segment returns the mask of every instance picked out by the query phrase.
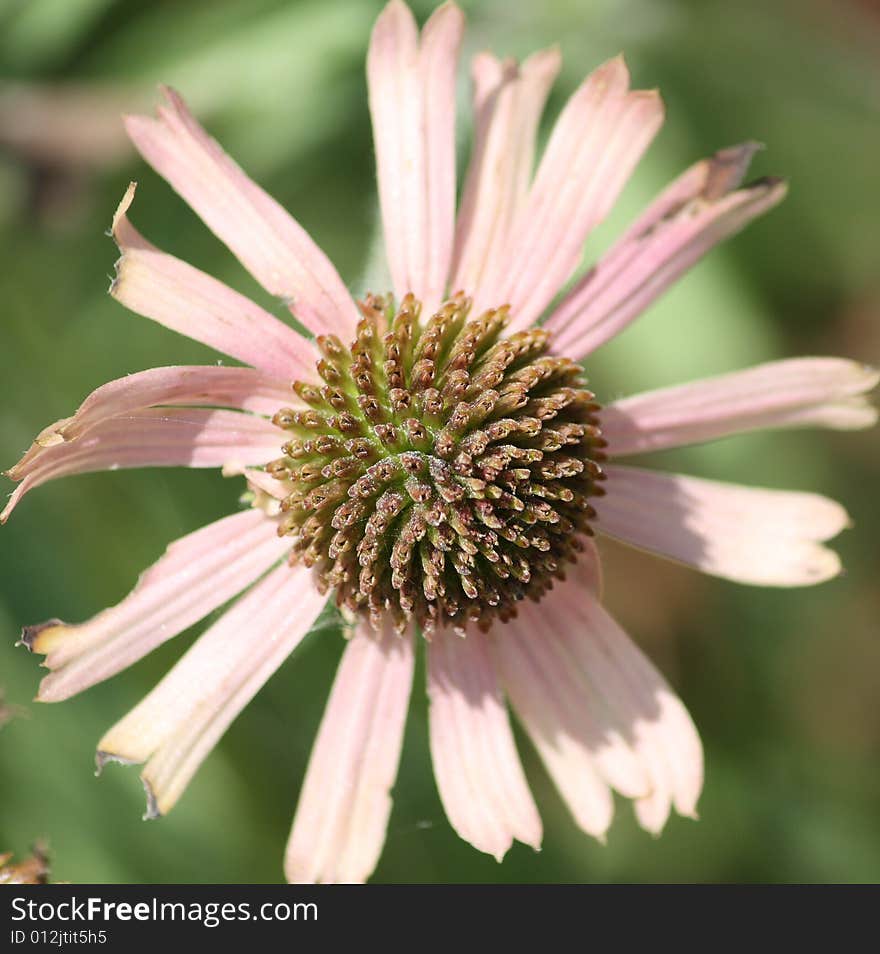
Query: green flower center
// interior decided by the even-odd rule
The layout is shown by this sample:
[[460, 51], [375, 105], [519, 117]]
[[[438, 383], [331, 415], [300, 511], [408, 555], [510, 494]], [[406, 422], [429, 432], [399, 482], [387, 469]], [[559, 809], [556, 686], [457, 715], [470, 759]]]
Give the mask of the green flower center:
[[599, 493], [603, 441], [596, 420], [597, 406], [577, 363], [548, 354], [549, 334], [538, 328], [501, 338], [507, 315], [506, 306], [469, 320], [470, 301], [460, 293], [421, 323], [419, 302], [408, 295], [396, 310], [385, 297], [369, 296], [360, 305], [362, 315], [355, 342], [348, 349], [333, 335], [316, 339], [323, 358], [316, 365], [324, 386], [295, 382], [293, 388], [305, 407], [281, 409], [273, 421], [292, 435], [268, 472], [289, 485], [279, 532], [293, 537], [293, 558], [315, 569], [321, 590], [335, 589], [338, 606], [369, 617], [375, 626], [389, 612], [400, 629], [413, 619], [427, 635], [441, 623], [461, 630], [470, 621], [487, 630], [494, 619], [511, 619], [521, 598], [540, 599], [583, 547], [580, 536], [591, 533], [589, 496]]

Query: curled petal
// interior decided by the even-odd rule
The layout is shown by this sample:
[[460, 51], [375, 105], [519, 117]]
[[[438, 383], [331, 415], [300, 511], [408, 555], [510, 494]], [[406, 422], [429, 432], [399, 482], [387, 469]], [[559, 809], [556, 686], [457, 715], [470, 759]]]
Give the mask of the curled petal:
[[[20, 482], [0, 516], [0, 523], [5, 522], [24, 494], [47, 481], [80, 473], [152, 466], [220, 467], [231, 462], [247, 465], [263, 464], [277, 456], [284, 435], [263, 417], [233, 411], [192, 408], [157, 407], [136, 410], [101, 421], [73, 440], [54, 441], [47, 446], [35, 443], [22, 460], [5, 474]], [[59, 423], [63, 429], [67, 421]]]
[[56, 621], [24, 629], [22, 640], [33, 652], [46, 654], [44, 665], [52, 672], [42, 680], [37, 700], [50, 703], [64, 700], [121, 671], [233, 598], [260, 576], [289, 549], [289, 541], [277, 536], [277, 523], [255, 509], [228, 516], [172, 543], [159, 561], [142, 574], [136, 587], [121, 603], [78, 625]]
[[108, 761], [147, 763], [142, 773], [148, 801], [147, 817], [156, 817], [168, 812], [205, 758], [234, 719], [263, 686], [303, 638], [318, 615], [326, 598], [317, 593], [306, 567], [279, 566], [255, 586], [203, 634], [153, 691], [103, 737], [98, 746], [98, 769]]
[[313, 346], [299, 334], [244, 296], [196, 268], [156, 248], [140, 235], [127, 218], [127, 212], [133, 200], [136, 184], [131, 182], [114, 216], [112, 233], [121, 253], [110, 290], [111, 295], [133, 311], [254, 367], [282, 382], [313, 377], [316, 354]]
[[435, 775], [444, 809], [453, 828], [467, 842], [501, 861], [515, 838], [538, 849], [541, 841], [542, 826], [519, 760], [487, 636], [475, 631], [463, 639], [450, 630], [434, 632], [428, 647], [428, 679], [430, 746]]
[[880, 379], [880, 372], [857, 362], [836, 358], [799, 358], [768, 363], [746, 370], [641, 394], [615, 402], [602, 410], [602, 430], [612, 456], [641, 453], [721, 438], [728, 435], [764, 428], [815, 426], [843, 429], [867, 428], [876, 422], [877, 412], [861, 395], [875, 387]]
[[597, 513], [596, 529], [629, 544], [697, 568], [711, 574], [742, 583], [778, 586], [801, 586], [822, 582], [840, 573], [840, 560], [835, 552], [821, 545], [849, 525], [846, 511], [834, 501], [816, 494], [752, 488], [673, 474], [664, 474], [630, 467], [606, 466], [607, 494], [594, 500]]
[[344, 339], [353, 337], [357, 322], [357, 310], [334, 266], [306, 232], [280, 205], [251, 180], [192, 116], [182, 98], [175, 91], [163, 87], [164, 102], [157, 109], [158, 119], [142, 116], [126, 116], [126, 131], [141, 155], [184, 199], [266, 290], [282, 299], [301, 322], [315, 334], [336, 333]]
[[767, 178], [738, 189], [756, 146], [748, 143], [726, 150], [696, 164], [675, 180], [585, 277], [578, 282], [544, 324], [554, 335], [554, 349], [579, 361], [623, 329], [652, 303], [657, 297], [715, 245], [744, 228], [750, 221], [779, 203], [787, 192], [785, 182]]
[[532, 172], [538, 124], [551, 87], [559, 71], [561, 59], [558, 49], [552, 48], [535, 54], [524, 61], [521, 67], [511, 60], [500, 61], [488, 52], [477, 54], [472, 63], [473, 86], [474, 142], [456, 227], [452, 288], [470, 290], [480, 287], [484, 275], [497, 269], [510, 238], [512, 225], [526, 199]]
[[673, 804], [681, 814], [693, 815], [702, 784], [702, 752], [698, 735], [684, 707], [656, 670], [602, 608], [591, 588], [594, 571], [589, 558], [566, 570], [567, 577], [538, 605], [525, 601], [517, 618], [498, 631], [496, 647], [502, 677], [513, 706], [579, 826], [601, 839], [612, 819], [613, 809], [609, 785], [634, 800], [640, 821], [652, 831], [660, 831]]
[[414, 652], [411, 634], [399, 637], [388, 623], [378, 635], [362, 622], [345, 649], [310, 759], [287, 849], [285, 867], [288, 880], [294, 883], [352, 883], [365, 881], [375, 868], [383, 845], [392, 804], [391, 792], [396, 778], [413, 676]]
[[455, 206], [455, 73], [465, 18], [455, 3], [445, 3], [434, 12], [423, 29], [420, 42], [418, 28], [410, 10], [401, 0], [390, 0], [376, 22], [371, 39], [367, 68], [370, 106], [387, 255], [397, 298], [412, 291], [430, 313], [445, 294], [452, 252]]
[[511, 305], [510, 331], [525, 329], [537, 319], [580, 263], [585, 238], [607, 215], [636, 164], [663, 122], [663, 106], [655, 91], [628, 91], [629, 75], [621, 56], [598, 68], [571, 97], [555, 125], [528, 196], [516, 220], [506, 252], [475, 292], [475, 312], [506, 302]]

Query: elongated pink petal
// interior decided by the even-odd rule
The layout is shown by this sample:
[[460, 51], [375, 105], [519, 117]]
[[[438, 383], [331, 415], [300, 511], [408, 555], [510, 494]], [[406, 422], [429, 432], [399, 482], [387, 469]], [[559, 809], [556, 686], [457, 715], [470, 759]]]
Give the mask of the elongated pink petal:
[[456, 150], [455, 146], [456, 76], [459, 52], [464, 30], [464, 15], [454, 3], [449, 2], [437, 8], [426, 23], [422, 32], [419, 69], [423, 92], [427, 229], [426, 236], [424, 286], [420, 296], [430, 312], [444, 298], [448, 281], [454, 240], [456, 193]]
[[114, 298], [133, 311], [254, 367], [283, 382], [315, 378], [314, 365], [317, 355], [313, 346], [297, 332], [248, 299], [212, 277], [184, 262], [159, 250], [140, 235], [127, 218], [127, 212], [133, 200], [136, 184], [131, 182], [114, 216], [112, 233], [121, 253], [110, 290]]
[[636, 814], [641, 824], [655, 833], [663, 827], [671, 807], [684, 816], [694, 816], [703, 781], [703, 754], [698, 734], [685, 707], [653, 665], [594, 598], [582, 596], [583, 588], [577, 586], [576, 572], [563, 587], [552, 609], [557, 612], [555, 629], [567, 647], [572, 664], [588, 675], [597, 691], [601, 691], [614, 721], [627, 727], [628, 740], [650, 778], [652, 789], [647, 795], [635, 799]]
[[41, 681], [38, 701], [57, 702], [68, 698], [130, 666], [157, 647], [200, 620], [248, 587], [289, 549], [289, 541], [277, 536], [277, 522], [255, 509], [228, 516], [172, 543], [162, 558], [142, 574], [136, 587], [122, 602], [81, 624], [68, 624], [57, 620], [25, 629], [21, 639], [33, 652], [46, 654], [44, 665], [53, 671]]
[[[629, 797], [642, 797], [651, 790], [650, 779], [626, 739], [629, 727], [618, 724], [608, 710], [601, 692], [592, 685], [591, 679], [574, 665], [556, 627], [548, 624], [548, 612], [553, 613], [551, 601], [569, 598], [571, 583], [556, 583], [552, 592], [540, 606], [528, 600], [519, 606], [519, 616], [493, 632], [499, 671], [513, 708], [582, 829], [602, 840], [615, 810], [609, 785]], [[598, 557], [592, 545], [579, 559], [576, 569], [567, 568], [567, 575], [576, 574], [577, 584], [591, 592], [598, 574]]]
[[398, 636], [388, 623], [378, 635], [362, 622], [345, 649], [309, 763], [286, 852], [285, 871], [290, 883], [349, 883], [365, 881], [374, 869], [383, 846], [392, 805], [391, 793], [397, 773], [412, 682], [414, 659], [412, 635]]
[[455, 195], [455, 72], [464, 24], [463, 14], [454, 3], [445, 3], [437, 9], [425, 25], [419, 42], [418, 28], [410, 10], [401, 0], [390, 0], [379, 17], [373, 30], [367, 64], [369, 95], [386, 248], [394, 289], [398, 298], [412, 291], [430, 313], [445, 294], [452, 254]]
[[126, 116], [126, 131], [141, 155], [184, 199], [266, 290], [282, 299], [301, 322], [315, 334], [335, 333], [346, 339], [353, 336], [357, 321], [357, 309], [333, 265], [300, 225], [280, 205], [250, 179], [197, 122], [178, 93], [163, 87], [164, 101], [157, 109], [158, 120], [143, 116]]
[[[62, 461], [72, 462], [86, 446], [105, 448], [100, 439], [107, 429], [107, 422], [112, 418], [139, 412], [150, 406], [191, 405], [227, 406], [269, 414], [283, 406], [297, 403], [296, 395], [281, 382], [250, 368], [180, 366], [153, 369], [129, 375], [103, 385], [90, 394], [73, 416], [54, 423], [40, 433], [26, 454], [7, 474], [14, 479], [20, 480], [43, 470], [48, 465], [55, 467]], [[83, 442], [82, 437], [98, 425], [104, 426], [93, 446]], [[272, 429], [272, 444], [277, 447], [281, 433]], [[27, 486], [37, 486], [33, 477]], [[232, 418], [231, 422], [239, 425], [240, 421]], [[2, 517], [8, 516], [11, 506]], [[23, 487], [19, 496], [27, 489]]]
[[600, 606], [593, 588], [594, 558], [588, 551], [540, 604], [522, 603], [518, 617], [498, 630], [496, 649], [505, 686], [514, 709], [526, 729], [579, 826], [601, 839], [611, 820], [614, 811], [608, 784], [635, 801], [640, 821], [653, 832], [661, 829], [673, 804], [681, 814], [693, 815], [702, 784], [702, 751], [695, 728], [680, 701], [648, 661]]
[[561, 59], [558, 49], [552, 48], [532, 55], [519, 67], [513, 60], [500, 61], [488, 52], [477, 54], [472, 63], [473, 93], [474, 143], [457, 222], [451, 288], [470, 292], [480, 287], [484, 274], [497, 270], [511, 236], [511, 228], [526, 199], [532, 172], [538, 124], [551, 87], [559, 71]]
[[399, 299], [413, 289], [413, 278], [410, 261], [425, 239], [426, 229], [425, 213], [421, 194], [423, 190], [424, 144], [420, 134], [420, 116], [418, 64], [418, 27], [409, 9], [404, 3], [393, 0], [385, 8], [373, 28], [367, 62], [368, 93], [387, 258], [395, 293]]
[[641, 394], [615, 402], [602, 410], [602, 430], [612, 456], [622, 456], [701, 442], [755, 429], [814, 425], [842, 429], [868, 427], [876, 422], [877, 412], [861, 395], [875, 387], [880, 379], [880, 372], [855, 362], [837, 358], [799, 358], [768, 363], [746, 370]]
[[147, 762], [142, 775], [148, 798], [148, 818], [167, 813], [177, 800], [194, 774], [226, 729], [301, 641], [319, 614], [325, 600], [314, 587], [309, 569], [282, 565], [255, 586], [202, 635], [153, 691], [103, 737], [98, 746], [99, 769], [108, 759], [128, 763]]
[[821, 545], [848, 525], [847, 513], [838, 503], [816, 494], [752, 488], [673, 474], [660, 473], [628, 467], [606, 466], [608, 494], [593, 501], [598, 515], [595, 529], [632, 545], [737, 582], [760, 585], [795, 586], [816, 584], [835, 576], [841, 570], [838, 554]]
[[20, 482], [0, 516], [0, 523], [4, 522], [26, 492], [50, 480], [81, 473], [152, 466], [220, 467], [231, 462], [247, 465], [264, 464], [278, 455], [284, 434], [263, 417], [233, 411], [190, 408], [161, 407], [141, 409], [110, 418], [92, 426], [78, 438], [48, 446], [34, 445], [21, 461], [6, 473], [8, 477]]
[[507, 252], [475, 293], [475, 312], [507, 301], [511, 306], [510, 331], [526, 328], [538, 318], [580, 262], [585, 239], [591, 230], [606, 216], [633, 169], [662, 123], [663, 109], [657, 92], [628, 91], [629, 74], [620, 56], [597, 69], [571, 97], [554, 128], [527, 199], [516, 220]]
[[90, 394], [72, 417], [57, 422], [42, 431], [35, 440], [36, 448], [44, 448], [78, 439], [92, 427], [112, 417], [149, 407], [181, 405], [224, 407], [270, 416], [282, 407], [297, 403], [297, 398], [288, 384], [250, 368], [211, 366], [174, 366], [151, 369], [131, 374], [102, 385]]
[[475, 847], [501, 861], [515, 838], [538, 849], [541, 841], [542, 826], [517, 754], [488, 639], [484, 634], [472, 631], [463, 639], [448, 629], [434, 633], [428, 647], [428, 678], [430, 745], [436, 780], [447, 817], [457, 833]]
[[601, 260], [572, 290], [544, 324], [554, 334], [553, 349], [578, 361], [618, 333], [709, 250], [781, 201], [786, 191], [785, 183], [767, 178], [737, 189], [756, 147], [750, 143], [723, 151], [693, 166], [671, 184]]

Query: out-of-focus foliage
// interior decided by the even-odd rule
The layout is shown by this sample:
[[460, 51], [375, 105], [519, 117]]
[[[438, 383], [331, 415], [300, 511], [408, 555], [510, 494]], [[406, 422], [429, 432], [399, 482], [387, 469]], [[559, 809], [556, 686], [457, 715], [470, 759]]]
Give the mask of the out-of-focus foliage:
[[[0, 449], [8, 467], [44, 424], [70, 413], [93, 387], [125, 373], [157, 365], [218, 360], [216, 354], [123, 311], [105, 293], [116, 250], [103, 233], [130, 177], [140, 180], [134, 220], [152, 240], [256, 297], [280, 314], [169, 188], [135, 157], [121, 134], [120, 112], [150, 108], [159, 81], [178, 87], [230, 152], [286, 205], [330, 254], [356, 293], [373, 244], [376, 202], [362, 60], [378, 3], [350, 0], [1, 0], [0, 5], [0, 228], [3, 236]], [[741, 588], [616, 548], [605, 547], [610, 606], [677, 686], [704, 735], [708, 777], [699, 824], [674, 818], [658, 842], [637, 829], [625, 804], [603, 848], [577, 832], [527, 745], [521, 746], [545, 820], [545, 848], [539, 855], [517, 845], [501, 867], [456, 839], [445, 820], [430, 773], [423, 692], [417, 682], [388, 841], [376, 878], [393, 881], [877, 880], [880, 875], [880, 669], [876, 434], [753, 435], [663, 456], [657, 463], [731, 480], [820, 491], [847, 502], [855, 527], [838, 542], [849, 573], [818, 589], [794, 592]], [[469, 54], [484, 46], [515, 56], [559, 40], [566, 60], [550, 113], [592, 66], [623, 48], [638, 84], [664, 90], [668, 123], [591, 249], [596, 251], [667, 180], [699, 156], [750, 137], [768, 144], [753, 172], [788, 175], [792, 192], [782, 207], [713, 254], [622, 338], [601, 350], [587, 367], [601, 397], [609, 397], [792, 354], [833, 353], [880, 361], [880, 9], [854, 0], [551, 0], [540, 3], [467, 2]], [[29, 496], [0, 534], [0, 682], [9, 703], [29, 710], [0, 729], [0, 846], [23, 855], [39, 836], [51, 838], [55, 874], [67, 881], [273, 881], [280, 878], [282, 850], [310, 748], [342, 644], [332, 626], [313, 633], [232, 728], [169, 818], [144, 824], [137, 772], [113, 766], [97, 781], [91, 771], [95, 740], [157, 681], [195, 635], [180, 636], [130, 671], [62, 706], [29, 705], [39, 677], [38, 660], [13, 646], [21, 625], [53, 616], [79, 620], [118, 600], [170, 540], [235, 508], [240, 486], [213, 473], [154, 470], [78, 477], [42, 488]]]

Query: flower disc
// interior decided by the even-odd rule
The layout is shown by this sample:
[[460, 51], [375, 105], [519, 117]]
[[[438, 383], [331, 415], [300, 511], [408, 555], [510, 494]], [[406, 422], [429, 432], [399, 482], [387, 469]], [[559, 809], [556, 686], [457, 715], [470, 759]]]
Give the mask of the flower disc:
[[491, 310], [469, 321], [470, 301], [459, 293], [422, 324], [419, 303], [408, 295], [396, 311], [384, 298], [369, 296], [362, 304], [356, 340], [348, 350], [334, 335], [316, 339], [323, 356], [316, 367], [324, 386], [294, 382], [302, 407], [281, 409], [273, 421], [291, 433], [282, 457], [268, 466], [271, 474], [289, 485], [280, 532], [294, 537], [293, 557], [315, 568], [321, 588], [335, 588], [338, 605], [376, 620], [389, 610], [400, 627], [413, 618], [427, 634], [439, 623], [462, 627], [470, 620], [487, 630], [493, 618], [509, 619], [524, 596], [539, 600], [581, 548], [579, 534], [589, 534], [590, 496], [599, 492], [603, 440], [595, 417], [598, 407], [577, 363], [548, 354], [549, 334], [539, 328], [502, 337], [508, 309]]

